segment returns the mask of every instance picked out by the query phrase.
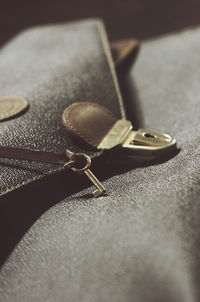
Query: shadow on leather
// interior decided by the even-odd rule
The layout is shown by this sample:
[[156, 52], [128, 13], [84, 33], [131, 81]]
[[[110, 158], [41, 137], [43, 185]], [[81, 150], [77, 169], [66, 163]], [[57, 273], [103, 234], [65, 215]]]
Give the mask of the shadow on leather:
[[127, 120], [131, 121], [132, 124], [134, 129], [142, 128], [144, 127], [143, 122], [143, 115], [136, 87], [135, 86], [133, 78], [130, 73], [130, 72], [126, 71], [126, 73], [119, 73], [118, 77], [119, 79], [121, 92], [123, 97], [124, 102], [123, 103], [125, 109], [126, 115]]
[[[35, 221], [46, 211], [55, 204], [75, 193], [79, 192], [84, 189], [92, 185], [85, 175], [79, 175], [70, 170], [69, 170], [42, 178], [44, 179], [36, 181], [0, 197], [0, 240], [1, 244], [0, 255], [0, 265], [2, 265], [15, 246]], [[139, 165], [135, 163], [127, 165], [116, 165], [110, 166], [105, 163], [105, 156], [102, 156], [94, 161], [92, 168], [93, 171], [100, 181], [105, 180], [115, 175], [119, 175], [144, 165]], [[145, 166], [160, 163], [167, 160], [166, 158], [162, 160], [144, 164]], [[88, 193], [81, 198], [91, 198], [91, 194]], [[172, 157], [178, 153], [170, 155]]]

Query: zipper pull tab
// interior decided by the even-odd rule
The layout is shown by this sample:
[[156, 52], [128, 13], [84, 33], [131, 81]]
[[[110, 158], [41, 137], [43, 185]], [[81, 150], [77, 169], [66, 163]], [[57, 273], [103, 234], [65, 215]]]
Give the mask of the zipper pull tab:
[[123, 148], [126, 154], [132, 155], [133, 157], [137, 156], [146, 158], [147, 159], [153, 159], [161, 156], [166, 153], [170, 152], [176, 148], [176, 141], [173, 137], [168, 134], [154, 132], [142, 129], [135, 131], [132, 130], [132, 125], [130, 121], [124, 120], [117, 120], [98, 146], [98, 149], [104, 150], [113, 148], [119, 146]]
[[94, 197], [98, 197], [104, 194], [105, 193], [105, 189], [104, 187], [92, 172], [89, 168], [91, 165], [91, 158], [87, 155], [83, 153], [74, 153], [69, 150], [66, 150], [66, 154], [67, 156], [72, 162], [74, 166], [72, 167], [71, 165], [71, 169], [75, 172], [79, 174], [80, 174], [84, 173], [96, 187], [98, 189], [93, 192]]

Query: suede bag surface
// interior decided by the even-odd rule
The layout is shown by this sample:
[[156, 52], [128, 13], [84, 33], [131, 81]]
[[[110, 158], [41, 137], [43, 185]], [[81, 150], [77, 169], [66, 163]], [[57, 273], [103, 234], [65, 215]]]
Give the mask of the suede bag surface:
[[[6, 146], [57, 152], [65, 152], [66, 148], [73, 151], [86, 152], [91, 155], [96, 153], [74, 142], [63, 126], [61, 116], [65, 108], [75, 102], [88, 101], [108, 107], [118, 117], [124, 116], [124, 112], [122, 102], [110, 49], [103, 23], [99, 20], [87, 20], [63, 25], [42, 26], [27, 30], [20, 34], [3, 48], [0, 53], [0, 67], [1, 71], [0, 82], [0, 90], [2, 96], [16, 95], [26, 98], [30, 104], [28, 110], [16, 118], [1, 122], [0, 126], [1, 146]], [[0, 194], [4, 194], [34, 181], [46, 175], [58, 172], [60, 168], [47, 164], [0, 159], [0, 180]]]
[[[143, 43], [141, 52], [135, 66], [121, 83], [124, 89], [124, 98], [128, 114], [138, 126], [171, 133], [176, 137], [180, 148], [179, 154], [165, 162], [147, 166], [123, 169], [116, 166], [107, 170], [102, 164], [95, 168], [102, 175], [103, 182], [109, 194], [96, 199], [87, 196], [91, 188], [83, 188], [76, 191], [77, 183], [74, 179], [74, 193], [66, 197], [64, 178], [59, 177], [42, 183], [43, 190], [38, 191], [42, 184], [24, 188], [23, 192], [12, 192], [9, 198], [2, 201], [7, 209], [4, 215], [11, 222], [7, 225], [8, 237], [14, 239], [18, 229], [18, 238], [24, 233], [25, 227], [30, 228], [17, 245], [1, 269], [0, 278], [1, 302], [41, 301], [71, 301], [97, 302], [108, 301], [118, 302], [174, 301], [195, 302], [200, 300], [199, 285], [200, 264], [199, 260], [200, 174], [199, 137], [200, 117], [199, 101], [200, 89], [199, 83], [200, 49], [200, 29], [197, 28]], [[56, 81], [51, 83], [57, 88]], [[101, 87], [95, 89], [105, 90]], [[53, 28], [49, 28], [49, 34]], [[14, 208], [15, 214], [11, 213]]]

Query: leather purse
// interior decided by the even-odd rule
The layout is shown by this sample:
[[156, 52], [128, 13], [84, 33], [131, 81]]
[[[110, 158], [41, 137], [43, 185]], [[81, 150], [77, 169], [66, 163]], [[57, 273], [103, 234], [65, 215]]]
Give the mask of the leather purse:
[[[156, 162], [133, 166], [130, 162], [125, 166], [122, 162], [121, 149], [128, 150], [122, 141], [118, 149], [111, 152], [99, 148], [102, 138], [94, 144], [83, 138], [66, 123], [64, 112], [69, 114], [74, 107], [83, 118], [85, 111], [79, 109], [84, 101], [89, 111], [94, 107], [113, 116], [108, 133], [122, 116], [118, 99], [117, 92], [109, 66], [96, 25], [96, 21], [87, 21], [82, 23], [78, 23], [40, 28], [28, 32], [6, 46], [1, 53], [10, 63], [8, 80], [2, 86], [2, 95], [13, 94], [24, 96], [30, 103], [29, 110], [21, 116], [10, 120], [15, 137], [9, 137], [10, 130], [5, 133], [2, 146], [30, 149], [56, 153], [62, 152], [67, 148], [75, 152], [84, 152], [91, 157], [98, 156], [93, 161], [92, 170], [106, 188], [107, 194], [96, 199], [92, 197], [87, 177], [74, 173], [72, 169], [58, 171], [45, 177], [42, 175], [49, 172], [49, 164], [11, 159], [2, 159], [2, 167], [8, 175], [2, 173], [2, 184], [7, 184], [7, 175], [17, 184], [22, 175], [28, 182], [30, 174], [39, 178], [1, 196], [1, 259], [5, 259], [11, 250], [14, 250], [3, 266], [0, 274], [1, 294], [1, 301], [133, 301], [198, 301], [198, 227], [199, 215], [198, 126], [199, 122], [198, 95], [199, 30], [189, 31], [142, 43], [142, 50], [134, 67], [118, 74], [124, 99], [122, 109], [135, 128], [160, 129], [175, 134], [182, 150], [174, 156], [167, 154], [167, 158], [158, 158]], [[63, 37], [70, 28], [75, 36], [75, 29], [81, 32], [76, 51], [83, 54], [70, 62], [71, 68], [63, 64], [66, 51], [63, 50]], [[25, 37], [24, 47], [32, 40], [29, 57], [24, 54], [15, 61], [13, 57], [13, 48], [18, 49]], [[23, 56], [24, 62], [21, 67], [27, 76], [11, 72], [12, 68], [20, 69]], [[106, 166], [107, 155], [116, 160], [112, 166]], [[90, 113], [82, 122], [91, 122], [93, 134], [94, 125]], [[57, 40], [60, 55], [51, 45], [52, 40]], [[87, 40], [91, 37], [93, 42], [84, 44], [84, 29], [87, 33]], [[61, 62], [52, 69], [50, 63], [54, 59]], [[72, 39], [65, 46], [72, 47], [77, 42]], [[27, 137], [20, 136], [27, 124]], [[4, 130], [9, 129], [7, 121], [1, 123]], [[53, 52], [51, 59], [46, 54], [49, 47]], [[37, 55], [30, 54], [34, 46], [37, 51]], [[69, 120], [76, 124], [81, 120], [74, 118]], [[30, 102], [32, 97], [27, 92], [31, 92], [36, 103]], [[41, 78], [35, 76], [39, 67]], [[33, 131], [38, 120], [40, 127]], [[37, 115], [30, 108], [37, 108]], [[19, 64], [17, 68], [13, 65], [13, 61]], [[44, 102], [40, 112], [41, 98]], [[130, 152], [126, 151], [126, 158], [130, 156]], [[13, 85], [20, 85], [17, 91]], [[35, 43], [40, 35], [40, 43]], [[36, 64], [42, 54], [40, 64]], [[30, 85], [21, 85], [27, 81]], [[85, 129], [81, 123], [81, 131]], [[31, 117], [24, 118], [29, 113]], [[6, 75], [6, 68], [2, 74]], [[20, 120], [20, 125], [15, 123]]]
[[[49, 26], [25, 32], [4, 48], [2, 58], [3, 65], [2, 70], [3, 74], [9, 74], [9, 78], [6, 84], [2, 82], [1, 92], [5, 95], [11, 93], [15, 95], [20, 94], [25, 99], [4, 97], [4, 107], [9, 100], [8, 111], [3, 113], [0, 155], [2, 166], [1, 173], [2, 177], [1, 194], [5, 194], [20, 187], [38, 180], [44, 176], [50, 175], [72, 166], [77, 156], [62, 151], [68, 149], [79, 154], [78, 158], [87, 159], [89, 164], [80, 170], [73, 167], [73, 171], [84, 172], [97, 187], [96, 196], [105, 191], [103, 187], [93, 174], [86, 168], [90, 166], [90, 160], [88, 156], [95, 157], [102, 154], [105, 149], [112, 149], [116, 146], [121, 145], [130, 147], [130, 154], [137, 150], [140, 157], [149, 150], [149, 157], [154, 150], [160, 152], [170, 146], [175, 146], [175, 141], [168, 136], [153, 134], [142, 130], [136, 133], [131, 131], [132, 125], [125, 120], [125, 111], [111, 53], [103, 24], [99, 21], [88, 21], [84, 22], [66, 25], [66, 30], [58, 26], [53, 28], [53, 36], [49, 42]], [[123, 50], [118, 52], [116, 58], [116, 67], [133, 53], [123, 45], [128, 43], [114, 44], [113, 48]], [[65, 130], [61, 121], [61, 114], [64, 124], [70, 132], [77, 135], [88, 143], [93, 149], [85, 147], [83, 144], [75, 142]], [[11, 114], [13, 109], [17, 106], [16, 101], [25, 103], [27, 98], [30, 108], [25, 108], [20, 116]], [[15, 63], [9, 59], [15, 48]], [[25, 47], [21, 46], [21, 41], [28, 40]], [[135, 49], [135, 44], [131, 44], [131, 49]], [[117, 135], [112, 143], [107, 140], [113, 140], [114, 135]], [[56, 47], [62, 43], [61, 50]], [[27, 164], [26, 160], [33, 161]], [[21, 64], [22, 59], [26, 64]], [[13, 101], [13, 107], [9, 108]], [[14, 159], [12, 163], [8, 159]], [[5, 73], [3, 67], [6, 66]], [[95, 153], [94, 148], [98, 149]]]

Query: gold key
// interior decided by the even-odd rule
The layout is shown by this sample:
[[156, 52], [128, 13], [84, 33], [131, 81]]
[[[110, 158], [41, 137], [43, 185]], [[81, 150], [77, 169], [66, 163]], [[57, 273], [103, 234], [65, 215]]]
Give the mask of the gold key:
[[70, 160], [74, 160], [75, 163], [76, 159], [82, 159], [86, 160], [86, 163], [84, 167], [82, 168], [71, 167], [71, 169], [75, 172], [80, 174], [85, 173], [85, 174], [91, 181], [95, 186], [98, 189], [93, 192], [94, 197], [97, 197], [101, 195], [105, 192], [105, 188], [104, 187], [92, 172], [89, 168], [91, 165], [91, 160], [89, 156], [83, 153], [72, 153], [71, 151], [67, 150], [66, 152], [67, 156]]

